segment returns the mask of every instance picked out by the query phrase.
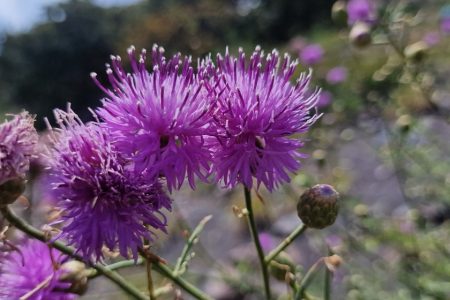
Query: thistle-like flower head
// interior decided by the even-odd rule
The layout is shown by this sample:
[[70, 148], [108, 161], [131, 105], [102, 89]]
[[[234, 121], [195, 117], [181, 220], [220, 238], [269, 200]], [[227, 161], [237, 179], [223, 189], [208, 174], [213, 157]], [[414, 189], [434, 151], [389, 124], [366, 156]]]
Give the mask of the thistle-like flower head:
[[50, 248], [45, 244], [37, 240], [28, 240], [18, 247], [19, 251], [13, 251], [4, 256], [0, 262], [0, 299], [21, 299], [38, 300], [46, 299], [63, 300], [69, 300], [76, 299], [76, 295], [64, 291], [70, 288], [70, 283], [60, 281], [60, 278], [64, 271], [56, 267], [68, 258], [56, 250]]
[[311, 75], [301, 74], [296, 83], [291, 83], [290, 79], [294, 74], [297, 62], [291, 62], [290, 57], [286, 54], [282, 60], [276, 50], [265, 56], [258, 46], [247, 62], [244, 53], [241, 49], [236, 59], [226, 51], [225, 56], [219, 54], [217, 58], [217, 71], [211, 85], [215, 92], [217, 99], [216, 107], [213, 116], [216, 132], [216, 138], [212, 140], [213, 154], [213, 169], [218, 179], [222, 179], [226, 186], [232, 187], [239, 183], [243, 183], [247, 188], [251, 188], [255, 177], [258, 186], [262, 183], [271, 191], [279, 184], [290, 179], [288, 173], [297, 171], [300, 166], [298, 159], [303, 156], [297, 151], [303, 144], [300, 140], [292, 136], [307, 131], [310, 126], [318, 117], [312, 110], [317, 103], [318, 91], [307, 93]]
[[56, 109], [55, 113], [60, 129], [53, 130], [54, 140], [48, 154], [49, 166], [48, 174], [55, 204], [62, 209], [62, 218], [64, 222], [61, 236], [76, 247], [78, 251], [88, 259], [92, 257], [99, 259], [103, 257], [102, 249], [103, 245], [112, 250], [118, 249], [122, 256], [128, 257], [130, 251], [134, 258], [137, 258], [139, 248], [143, 246], [143, 239], [152, 240], [154, 230], [165, 231], [166, 219], [160, 210], [164, 208], [170, 209], [171, 202], [164, 192], [161, 185], [158, 181], [150, 181], [134, 170], [133, 164], [121, 156], [109, 139], [109, 133], [97, 123], [83, 124], [72, 111], [64, 112]]
[[149, 72], [146, 68], [146, 53], [144, 49], [137, 61], [134, 46], [128, 50], [132, 68], [132, 74], [126, 73], [121, 64], [120, 56], [112, 56], [112, 63], [106, 68], [111, 90], [104, 87], [97, 81], [95, 72], [91, 75], [97, 84], [106, 94], [102, 108], [98, 109], [98, 113], [113, 136], [116, 144], [120, 149], [135, 161], [135, 166], [139, 172], [144, 172], [150, 177], [165, 176], [169, 190], [180, 187], [187, 176], [191, 188], [195, 187], [195, 176], [205, 181], [208, 174], [211, 153], [209, 149], [204, 146], [204, 136], [209, 130], [210, 117], [209, 113], [211, 106], [199, 75], [191, 66], [191, 59], [177, 54], [167, 60], [164, 56], [164, 50], [154, 45], [151, 54], [153, 69]]
[[14, 116], [12, 120], [0, 124], [0, 185], [9, 180], [20, 177], [20, 178], [24, 177], [29, 168], [30, 159], [35, 155], [35, 146], [38, 140], [38, 135], [33, 125], [35, 119], [26, 112]]

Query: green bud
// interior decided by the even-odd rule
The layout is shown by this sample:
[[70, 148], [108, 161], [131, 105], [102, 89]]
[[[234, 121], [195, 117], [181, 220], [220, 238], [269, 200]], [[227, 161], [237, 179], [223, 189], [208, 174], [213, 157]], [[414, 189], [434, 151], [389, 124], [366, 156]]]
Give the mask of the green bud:
[[351, 43], [355, 46], [359, 48], [363, 48], [367, 46], [371, 43], [372, 38], [371, 37], [371, 31], [370, 26], [364, 23], [359, 22], [355, 24], [354, 24], [350, 32], [349, 37]]
[[272, 276], [281, 281], [286, 281], [286, 279], [289, 279], [290, 275], [295, 273], [295, 265], [292, 261], [291, 257], [285, 252], [281, 252], [277, 257], [272, 260], [269, 265], [269, 271]]
[[406, 58], [416, 63], [423, 61], [429, 49], [429, 47], [425, 42], [421, 41], [417, 42], [407, 46], [404, 51], [404, 54]]
[[68, 292], [73, 293], [80, 295], [84, 294], [87, 289], [88, 277], [88, 272], [84, 263], [77, 261], [73, 260], [65, 263], [61, 266], [62, 274], [60, 278], [61, 281], [71, 283], [71, 286], [67, 290]]
[[22, 195], [22, 194], [25, 190], [26, 185], [24, 184], [26, 183], [24, 179], [20, 178], [15, 178], [5, 182], [0, 185], [0, 207], [8, 205], [13, 203], [18, 197]]
[[331, 225], [335, 222], [339, 208], [339, 194], [332, 186], [325, 184], [318, 184], [306, 190], [301, 196], [297, 206], [297, 212], [299, 217], [306, 226], [311, 228], [322, 229]]
[[412, 123], [412, 119], [410, 115], [404, 114], [406, 115], [402, 115], [397, 119], [396, 124], [396, 125], [399, 129], [401, 133], [406, 133], [410, 131]]
[[326, 151], [321, 149], [318, 149], [314, 151], [312, 155], [313, 159], [315, 159], [319, 167], [323, 167], [325, 165], [327, 153]]
[[333, 4], [331, 14], [332, 19], [336, 24], [340, 26], [344, 26], [347, 24], [348, 16], [346, 8], [346, 2], [341, 0], [338, 0]]

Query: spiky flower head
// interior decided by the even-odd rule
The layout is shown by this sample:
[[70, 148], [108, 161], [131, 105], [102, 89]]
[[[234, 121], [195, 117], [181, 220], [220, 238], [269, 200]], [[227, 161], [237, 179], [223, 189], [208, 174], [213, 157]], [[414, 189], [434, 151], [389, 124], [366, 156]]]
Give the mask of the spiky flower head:
[[306, 190], [301, 196], [297, 206], [297, 214], [305, 225], [311, 228], [321, 229], [330, 226], [335, 222], [339, 208], [339, 194], [332, 186], [325, 184], [318, 184]]
[[60, 280], [65, 271], [60, 269], [59, 265], [66, 261], [67, 257], [63, 255], [55, 249], [51, 249], [45, 244], [37, 240], [28, 240], [18, 247], [18, 251], [14, 251], [7, 254], [2, 259], [0, 263], [0, 299], [17, 299], [40, 300], [46, 299], [59, 300], [70, 300], [78, 298], [75, 294], [67, 292], [71, 284]]
[[54, 131], [54, 141], [48, 156], [49, 162], [48, 179], [52, 188], [52, 193], [57, 206], [62, 209], [62, 219], [64, 223], [61, 236], [76, 247], [78, 252], [88, 259], [92, 257], [99, 259], [103, 257], [102, 249], [103, 245], [112, 251], [118, 249], [122, 256], [128, 257], [130, 252], [135, 259], [138, 254], [138, 248], [143, 246], [143, 239], [152, 240], [153, 232], [157, 230], [165, 231], [166, 219], [160, 209], [171, 209], [171, 201], [163, 191], [161, 184], [157, 181], [150, 181], [134, 170], [132, 163], [122, 157], [109, 140], [109, 133], [97, 123], [83, 124], [76, 115], [69, 109], [68, 113], [56, 109], [55, 115], [60, 128]]
[[0, 125], [0, 185], [12, 179], [25, 177], [25, 175], [29, 168], [30, 160], [35, 154], [35, 146], [38, 140], [38, 135], [33, 125], [35, 119], [26, 112], [21, 113], [16, 115], [10, 121], [6, 121]]
[[179, 53], [167, 60], [164, 55], [164, 49], [155, 45], [152, 50], [151, 57], [153, 68], [150, 72], [146, 68], [146, 52], [144, 48], [137, 61], [134, 47], [129, 48], [128, 52], [132, 68], [132, 73], [126, 73], [121, 64], [121, 58], [117, 56], [111, 56], [112, 63], [107, 68], [107, 74], [112, 89], [104, 88], [96, 78], [95, 72], [91, 75], [97, 84], [106, 94], [102, 108], [98, 109], [98, 113], [113, 136], [118, 147], [135, 161], [135, 165], [138, 171], [146, 173], [148, 177], [163, 176], [167, 179], [168, 189], [180, 188], [186, 176], [191, 187], [195, 188], [195, 177], [205, 181], [209, 170], [210, 150], [204, 146], [204, 136], [209, 130], [210, 117], [208, 113], [211, 106], [199, 75], [191, 66], [191, 59], [187, 57], [182, 57]]
[[304, 156], [297, 151], [304, 143], [293, 135], [306, 132], [318, 117], [313, 111], [318, 97], [318, 91], [307, 94], [310, 80], [310, 75], [302, 73], [294, 84], [290, 81], [294, 74], [297, 65], [296, 61], [292, 62], [287, 54], [281, 60], [277, 51], [273, 50], [270, 54], [265, 55], [258, 46], [246, 63], [245, 53], [240, 49], [237, 58], [229, 54], [227, 50], [224, 56], [218, 54], [217, 61], [217, 72], [213, 81], [217, 100], [216, 108], [213, 115], [215, 127], [215, 138], [211, 142], [213, 149], [213, 169], [218, 179], [223, 181], [226, 186], [233, 187], [239, 183], [243, 183], [248, 188], [252, 188], [254, 177], [258, 186], [262, 183], [271, 191], [281, 183], [290, 181], [289, 172], [296, 172], [300, 166], [298, 159]]

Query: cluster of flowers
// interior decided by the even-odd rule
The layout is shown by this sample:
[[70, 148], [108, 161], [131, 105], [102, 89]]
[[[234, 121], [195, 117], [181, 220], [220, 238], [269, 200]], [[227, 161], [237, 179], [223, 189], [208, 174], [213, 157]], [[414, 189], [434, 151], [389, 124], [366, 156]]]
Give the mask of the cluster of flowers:
[[[108, 87], [100, 82], [94, 72], [90, 75], [106, 95], [100, 107], [92, 111], [96, 121], [83, 123], [69, 107], [67, 111], [55, 110], [57, 129], [47, 123], [50, 130], [50, 143], [43, 160], [46, 167], [46, 181], [55, 206], [61, 208], [61, 232], [57, 238], [65, 240], [87, 259], [103, 260], [103, 247], [119, 251], [122, 256], [136, 258], [144, 240], [151, 241], [156, 231], [165, 231], [167, 222], [162, 209], [171, 210], [171, 201], [165, 190], [172, 191], [180, 188], [186, 179], [192, 189], [197, 179], [210, 183], [218, 182], [229, 188], [242, 184], [249, 189], [262, 184], [271, 191], [284, 182], [289, 182], [289, 173], [297, 171], [300, 166], [299, 158], [304, 156], [297, 151], [303, 144], [296, 135], [306, 131], [319, 116], [315, 108], [320, 90], [309, 90], [310, 74], [301, 73], [295, 82], [290, 82], [296, 70], [297, 61], [292, 61], [288, 55], [281, 57], [275, 49], [266, 55], [258, 46], [248, 59], [241, 49], [236, 57], [226, 51], [224, 55], [218, 54], [216, 59], [209, 57], [199, 61], [194, 68], [190, 57], [182, 57], [179, 53], [167, 59], [162, 48], [155, 45], [150, 52], [151, 70], [147, 70], [147, 54], [145, 50], [137, 54], [133, 46], [127, 50], [132, 70], [129, 74], [123, 69], [120, 56], [112, 56], [107, 68]], [[15, 176], [23, 177], [37, 140], [31, 117], [24, 113], [0, 126], [0, 182]], [[0, 286], [8, 283], [8, 274], [0, 276]]]

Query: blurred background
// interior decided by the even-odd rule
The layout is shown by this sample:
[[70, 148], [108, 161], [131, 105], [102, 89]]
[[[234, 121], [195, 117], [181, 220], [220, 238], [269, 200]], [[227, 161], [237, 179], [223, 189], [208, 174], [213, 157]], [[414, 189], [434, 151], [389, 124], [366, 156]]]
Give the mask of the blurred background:
[[[313, 68], [314, 84], [322, 88], [319, 112], [324, 114], [304, 138], [307, 142], [303, 152], [310, 156], [303, 161], [303, 169], [277, 192], [260, 191], [262, 200], [257, 207], [258, 225], [263, 232], [267, 249], [273, 248], [299, 224], [294, 207], [300, 194], [308, 187], [318, 183], [333, 184], [341, 194], [341, 210], [336, 224], [322, 231], [309, 230], [287, 250], [292, 261], [306, 270], [330, 249], [342, 257], [344, 261], [332, 280], [333, 299], [450, 299], [450, 88], [450, 10], [448, 1], [430, 0], [412, 0], [374, 1], [376, 24], [355, 33], [355, 24], [340, 20], [334, 0], [95, 0], [90, 1], [26, 0], [0, 0], [0, 114], [26, 109], [37, 115], [37, 127], [44, 129], [43, 117], [51, 117], [53, 108], [65, 108], [67, 101], [87, 121], [90, 117], [87, 107], [98, 107], [102, 94], [88, 75], [95, 70], [104, 81], [104, 69], [111, 53], [126, 57], [126, 47], [149, 48], [155, 43], [164, 46], [168, 55], [178, 51], [196, 58], [212, 53], [223, 52], [227, 45], [233, 53], [240, 47], [250, 52], [258, 44], [268, 52], [274, 47], [301, 60], [299, 72]], [[175, 202], [170, 233], [161, 237], [155, 251], [174, 264], [185, 242], [185, 233], [207, 215], [213, 216], [200, 237], [196, 257], [191, 260], [188, 278], [218, 299], [260, 299], [257, 289], [259, 277], [254, 274], [253, 246], [250, 242], [245, 221], [233, 215], [233, 206], [243, 207], [242, 192], [202, 185], [197, 191], [183, 190], [172, 194]], [[87, 293], [81, 299], [125, 299], [116, 287], [100, 278], [91, 283]], [[32, 188], [29, 192], [31, 208], [23, 209], [30, 221], [38, 225], [45, 223], [46, 209]], [[146, 283], [145, 268], [122, 270], [123, 274], [144, 290]], [[317, 276], [310, 292], [320, 300], [324, 276]], [[273, 278], [276, 292], [286, 292], [286, 284]]]

